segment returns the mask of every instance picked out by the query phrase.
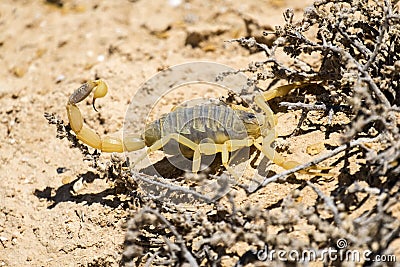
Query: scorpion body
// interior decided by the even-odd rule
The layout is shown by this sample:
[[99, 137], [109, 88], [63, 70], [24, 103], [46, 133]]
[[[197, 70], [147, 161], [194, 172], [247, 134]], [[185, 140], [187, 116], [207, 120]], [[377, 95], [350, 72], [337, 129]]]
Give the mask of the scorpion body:
[[[170, 113], [165, 114], [158, 119], [147, 125], [144, 132], [141, 136], [145, 143], [148, 147], [152, 146], [155, 142], [163, 137], [173, 134], [178, 134], [198, 144], [205, 140], [214, 142], [216, 144], [223, 144], [229, 140], [241, 140], [249, 136], [256, 138], [260, 137], [260, 129], [258, 120], [254, 113], [248, 112], [244, 110], [235, 110], [225, 104], [205, 103], [207, 104], [197, 105], [193, 107], [182, 107]], [[185, 157], [191, 157], [194, 151], [185, 146], [181, 146], [181, 151]], [[171, 149], [167, 149], [164, 151], [171, 151]]]
[[[274, 130], [276, 119], [272, 111], [266, 102], [273, 98], [287, 94], [290, 90], [306, 86], [308, 83], [297, 83], [285, 85], [259, 94], [254, 97], [254, 103], [264, 112], [256, 114], [252, 109], [222, 102], [218, 103], [206, 103], [189, 107], [179, 106], [173, 111], [146, 125], [144, 132], [140, 135], [125, 135], [123, 139], [107, 136], [102, 138], [94, 131], [84, 124], [82, 115], [76, 104], [83, 100], [93, 91], [93, 107], [96, 98], [104, 97], [108, 89], [107, 85], [101, 80], [86, 82], [72, 94], [67, 104], [67, 113], [71, 128], [76, 133], [77, 138], [90, 146], [105, 152], [113, 152], [134, 151], [148, 146], [147, 151], [140, 156], [133, 165], [145, 158], [147, 154], [163, 148], [169, 154], [175, 154], [180, 153], [185, 156], [193, 159], [192, 171], [197, 173], [200, 169], [201, 155], [212, 155], [221, 152], [223, 165], [233, 176], [238, 177], [229, 165], [229, 153], [253, 145], [276, 164], [288, 169], [298, 166], [298, 162], [286, 160], [270, 146], [277, 136]], [[180, 149], [171, 150], [171, 144]]]

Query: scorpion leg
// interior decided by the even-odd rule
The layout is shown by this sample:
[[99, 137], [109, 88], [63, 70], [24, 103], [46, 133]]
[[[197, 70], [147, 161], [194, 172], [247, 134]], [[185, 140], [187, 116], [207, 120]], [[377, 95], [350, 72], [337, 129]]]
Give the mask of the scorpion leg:
[[300, 88], [311, 85], [315, 85], [315, 83], [303, 82], [296, 82], [294, 83], [285, 85], [277, 87], [278, 88], [271, 89], [261, 94], [264, 100], [267, 101], [268, 101], [276, 97], [280, 97], [285, 95], [289, 93], [291, 90], [295, 89]]
[[[229, 152], [235, 151], [242, 148], [246, 147], [250, 147], [254, 142], [254, 138], [247, 138], [249, 139], [237, 140], [228, 140], [222, 144], [206, 143], [201, 143], [198, 147], [200, 148], [194, 152], [198, 154], [197, 158], [199, 158], [201, 153], [203, 154], [210, 155], [215, 154], [219, 152], [221, 153], [222, 161], [223, 166], [237, 179], [239, 179], [239, 177], [235, 172], [229, 165]], [[195, 161], [193, 161], [193, 172], [197, 172], [200, 167], [200, 162], [195, 165]]]
[[286, 169], [290, 169], [295, 167], [301, 164], [295, 161], [291, 161], [285, 160], [285, 158], [277, 152], [271, 147], [271, 145], [275, 138], [275, 135], [271, 133], [271, 134], [263, 138], [261, 136], [255, 143], [254, 141], [254, 146], [264, 154], [267, 158], [271, 160], [276, 164]]
[[105, 152], [123, 152], [124, 149], [129, 151], [136, 150], [143, 148], [145, 145], [144, 141], [140, 138], [131, 136], [126, 138], [123, 143], [120, 138], [108, 136], [102, 138], [94, 131], [83, 124], [83, 118], [81, 113], [76, 104], [84, 100], [93, 90], [93, 106], [97, 98], [103, 97], [107, 94], [108, 88], [105, 82], [101, 80], [96, 80], [94, 81], [88, 81], [78, 88], [70, 97], [66, 107], [69, 121], [71, 128], [75, 133], [78, 139], [90, 146]]
[[[304, 87], [316, 83], [307, 83], [297, 82], [295, 83], [281, 86], [267, 91], [258, 95], [254, 98], [254, 102], [265, 112], [266, 116], [265, 129], [262, 129], [263, 137], [258, 138], [254, 144], [256, 147], [258, 149], [276, 164], [286, 169], [291, 169], [301, 164], [295, 161], [288, 161], [281, 155], [272, 148], [271, 145], [277, 136], [276, 132], [268, 130], [274, 127], [276, 123], [276, 119], [271, 109], [266, 102], [276, 97], [284, 96], [294, 89]], [[304, 173], [315, 174], [310, 170], [325, 170], [329, 168], [314, 166], [305, 170]], [[319, 175], [326, 175], [323, 173], [319, 173]]]
[[308, 83], [302, 83], [298, 82], [296, 83], [290, 84], [278, 87], [267, 91], [256, 96], [255, 95], [254, 101], [264, 112], [266, 116], [265, 117], [264, 129], [262, 129], [262, 133], [263, 137], [261, 137], [262, 141], [261, 142], [260, 137], [254, 144], [261, 152], [276, 164], [286, 169], [290, 169], [300, 164], [294, 161], [286, 161], [283, 156], [276, 152], [271, 146], [272, 142], [274, 141], [277, 136], [276, 132], [269, 130], [274, 128], [277, 122], [274, 114], [269, 106], [266, 101], [270, 100], [276, 97], [283, 96], [290, 92], [291, 90], [305, 86], [310, 84]]
[[141, 161], [150, 153], [159, 150], [164, 147], [167, 143], [173, 139], [174, 140], [181, 144], [186, 146], [195, 151], [198, 149], [198, 145], [192, 141], [185, 137], [176, 133], [172, 133], [170, 134], [165, 136], [158, 140], [147, 149], [143, 154], [139, 156], [131, 166], [133, 167]]
[[273, 125], [277, 123], [276, 122], [275, 116], [271, 109], [266, 102], [276, 97], [284, 96], [294, 89], [304, 87], [315, 83], [305, 83], [297, 82], [291, 84], [280, 86], [278, 87], [259, 94], [255, 96], [254, 101], [257, 105], [258, 106], [265, 112], [268, 119], [273, 119]]

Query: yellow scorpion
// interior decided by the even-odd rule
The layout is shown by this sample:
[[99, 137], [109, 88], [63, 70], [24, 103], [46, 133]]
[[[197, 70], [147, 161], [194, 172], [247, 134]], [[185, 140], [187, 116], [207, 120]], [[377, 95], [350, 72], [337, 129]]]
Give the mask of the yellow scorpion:
[[253, 110], [241, 106], [226, 104], [207, 103], [191, 107], [181, 107], [176, 109], [156, 120], [146, 125], [144, 132], [140, 135], [124, 136], [123, 140], [119, 138], [108, 136], [102, 138], [94, 131], [84, 124], [82, 115], [76, 104], [84, 100], [93, 90], [93, 106], [96, 99], [103, 97], [107, 94], [108, 88], [107, 84], [101, 80], [87, 81], [71, 95], [66, 106], [70, 126], [79, 140], [92, 147], [105, 152], [114, 152], [135, 151], [148, 146], [147, 151], [138, 158], [136, 163], [145, 158], [147, 154], [161, 149], [167, 145], [171, 140], [175, 140], [183, 149], [182, 153], [192, 158], [192, 172], [197, 173], [200, 169], [201, 155], [210, 155], [221, 153], [223, 166], [236, 177], [235, 173], [228, 164], [230, 153], [253, 145], [276, 164], [286, 169], [292, 169], [300, 164], [294, 161], [288, 161], [270, 146], [277, 136], [273, 129], [276, 123], [276, 118], [266, 101], [285, 95], [291, 90], [308, 85], [307, 83], [295, 83], [282, 86], [257, 94], [254, 98], [254, 102], [265, 114], [256, 114]]

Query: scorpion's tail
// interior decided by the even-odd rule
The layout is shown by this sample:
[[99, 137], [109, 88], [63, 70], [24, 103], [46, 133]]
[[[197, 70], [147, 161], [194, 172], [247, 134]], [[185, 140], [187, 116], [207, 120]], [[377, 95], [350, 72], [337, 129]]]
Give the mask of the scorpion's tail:
[[105, 152], [118, 152], [139, 150], [145, 146], [143, 139], [136, 135], [124, 138], [124, 141], [120, 138], [108, 136], [101, 138], [96, 132], [84, 125], [82, 115], [76, 104], [85, 99], [92, 91], [94, 92], [93, 101], [93, 106], [94, 108], [95, 99], [103, 97], [107, 94], [108, 88], [106, 83], [101, 80], [97, 80], [93, 81], [88, 81], [78, 88], [70, 97], [66, 107], [70, 126], [75, 133], [78, 139], [90, 146]]

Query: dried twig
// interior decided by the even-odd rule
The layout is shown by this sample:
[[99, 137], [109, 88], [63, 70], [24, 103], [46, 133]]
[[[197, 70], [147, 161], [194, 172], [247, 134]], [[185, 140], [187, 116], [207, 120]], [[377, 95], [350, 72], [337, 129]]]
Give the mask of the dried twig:
[[160, 213], [156, 210], [145, 207], [145, 208], [142, 209], [142, 213], [151, 213], [155, 215], [162, 223], [168, 227], [168, 228], [176, 238], [176, 243], [180, 246], [183, 257], [188, 261], [191, 266], [195, 267], [199, 266], [196, 260], [191, 253], [190, 253], [185, 244], [185, 241], [180, 234], [179, 234], [174, 226], [170, 224], [168, 220]]
[[379, 30], [378, 38], [377, 38], [374, 50], [372, 54], [365, 65], [364, 65], [362, 69], [363, 71], [367, 71], [371, 65], [375, 60], [379, 52], [383, 42], [384, 38], [385, 35], [388, 30], [389, 26], [388, 19], [391, 15], [391, 4], [388, 0], [384, 0], [385, 6], [383, 7], [384, 11], [384, 15], [383, 22]]
[[159, 182], [148, 178], [144, 175], [139, 173], [135, 174], [131, 174], [136, 178], [146, 183], [170, 190], [172, 192], [179, 192], [184, 194], [191, 195], [208, 203], [212, 202], [212, 199], [202, 194], [185, 187], [169, 184], [165, 182]]
[[291, 174], [292, 174], [301, 170], [304, 170], [311, 167], [316, 165], [321, 162], [334, 156], [346, 150], [354, 147], [364, 143], [373, 142], [377, 140], [379, 138], [359, 138], [359, 139], [352, 141], [347, 144], [340, 146], [328, 153], [322, 156], [303, 164], [297, 166], [289, 170], [280, 173], [268, 178], [264, 178], [263, 182], [253, 191], [249, 193], [253, 193], [259, 190], [260, 188], [264, 187], [270, 183], [275, 182], [279, 180], [283, 180], [283, 179]]
[[307, 104], [299, 102], [295, 103], [287, 102], [280, 102], [279, 105], [287, 107], [290, 110], [294, 110], [301, 109], [309, 111], [316, 110], [322, 110], [327, 111], [325, 110], [342, 111], [348, 111], [350, 107], [343, 105], [327, 105], [324, 103]]
[[325, 203], [331, 210], [333, 214], [335, 223], [339, 226], [341, 226], [342, 222], [339, 216], [339, 212], [334, 202], [331, 198], [327, 196], [317, 187], [312, 183], [310, 181], [306, 181], [307, 185], [311, 187], [318, 195], [319, 197], [323, 199]]

